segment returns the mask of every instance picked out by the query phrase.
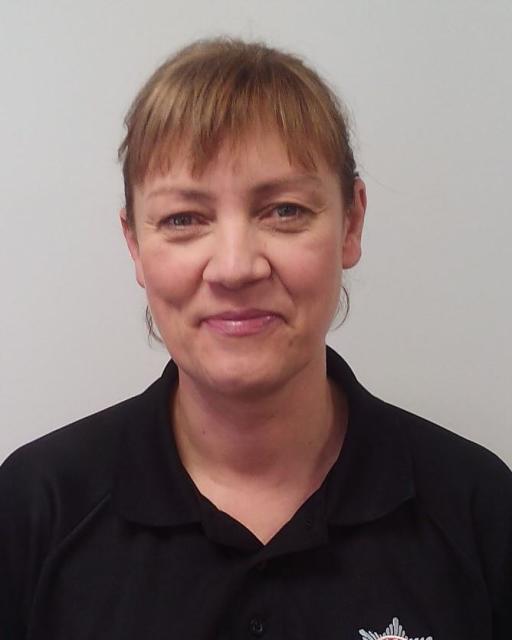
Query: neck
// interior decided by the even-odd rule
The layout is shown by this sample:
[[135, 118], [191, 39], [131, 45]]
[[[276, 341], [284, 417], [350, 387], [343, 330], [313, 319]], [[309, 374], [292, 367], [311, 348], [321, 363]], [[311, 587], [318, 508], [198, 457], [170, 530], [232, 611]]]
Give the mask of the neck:
[[180, 371], [179, 383], [172, 406], [172, 413], [176, 442], [183, 464], [200, 489], [202, 485], [243, 486], [247, 488], [285, 489], [293, 486], [306, 492], [314, 485], [319, 485], [339, 454], [345, 433], [346, 405], [341, 392], [326, 377], [325, 350], [321, 357], [312, 362], [279, 389], [258, 399], [222, 396], [213, 391], [197, 386], [194, 381]]

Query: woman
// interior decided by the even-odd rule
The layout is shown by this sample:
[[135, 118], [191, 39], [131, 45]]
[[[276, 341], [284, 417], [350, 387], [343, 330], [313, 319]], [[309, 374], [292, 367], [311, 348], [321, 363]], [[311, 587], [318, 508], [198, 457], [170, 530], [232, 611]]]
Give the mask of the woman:
[[120, 219], [139, 283], [146, 291], [151, 315], [172, 358], [161, 377], [142, 394], [23, 447], [4, 463], [0, 478], [4, 519], [0, 528], [2, 571], [0, 627], [8, 639], [252, 638], [360, 638], [505, 639], [512, 621], [512, 481], [509, 469], [484, 449], [372, 396], [357, 381], [345, 361], [325, 345], [325, 337], [336, 312], [344, 271], [359, 262], [366, 199], [364, 184], [357, 175], [346, 123], [336, 98], [317, 74], [294, 57], [261, 45], [225, 40], [197, 42], [174, 56], [155, 72], [137, 97], [126, 119], [127, 134], [120, 148], [127, 200]]

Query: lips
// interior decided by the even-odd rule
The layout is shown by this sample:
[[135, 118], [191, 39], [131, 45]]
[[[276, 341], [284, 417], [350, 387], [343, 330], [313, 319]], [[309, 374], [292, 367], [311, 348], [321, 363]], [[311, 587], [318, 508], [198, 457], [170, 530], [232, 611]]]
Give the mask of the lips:
[[253, 309], [245, 309], [241, 310], [227, 310], [214, 315], [209, 316], [207, 320], [213, 319], [217, 319], [237, 321], [239, 320], [241, 321], [255, 318], [264, 317], [272, 315], [279, 315], [269, 310]]
[[235, 337], [241, 337], [253, 335], [264, 332], [273, 326], [281, 320], [280, 316], [272, 311], [255, 309], [246, 309], [248, 310], [225, 311], [208, 317], [203, 321], [207, 328], [220, 335]]

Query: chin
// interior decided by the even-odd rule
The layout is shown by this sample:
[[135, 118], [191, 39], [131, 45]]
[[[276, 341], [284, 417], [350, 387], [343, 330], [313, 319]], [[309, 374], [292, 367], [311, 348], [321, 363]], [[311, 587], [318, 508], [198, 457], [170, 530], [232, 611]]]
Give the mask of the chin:
[[254, 401], [265, 397], [269, 397], [275, 390], [281, 386], [279, 381], [274, 381], [267, 379], [258, 379], [254, 377], [250, 380], [244, 379], [240, 376], [231, 378], [227, 377], [221, 378], [217, 376], [214, 378], [209, 376], [208, 383], [212, 391], [225, 398], [254, 402]]
[[253, 351], [233, 353], [204, 353], [194, 362], [189, 359], [191, 354], [181, 364], [177, 359], [177, 363], [194, 383], [208, 387], [211, 391], [227, 396], [249, 399], [269, 394], [284, 385], [289, 377], [293, 375], [288, 361], [284, 361], [271, 349], [258, 351]]
[[254, 398], [271, 394], [283, 387], [309, 363], [316, 350], [311, 343], [315, 341], [275, 333], [264, 338], [211, 339], [207, 334], [206, 339], [200, 334], [174, 344], [168, 344], [168, 348], [179, 368], [194, 384], [226, 396]]

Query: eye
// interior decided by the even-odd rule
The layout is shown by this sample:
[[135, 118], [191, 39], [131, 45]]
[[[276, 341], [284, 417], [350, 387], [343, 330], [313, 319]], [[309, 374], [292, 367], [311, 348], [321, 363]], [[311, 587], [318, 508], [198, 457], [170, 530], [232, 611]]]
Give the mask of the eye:
[[267, 210], [265, 223], [275, 230], [280, 231], [298, 232], [307, 228], [311, 222], [315, 212], [304, 206], [290, 202], [282, 202], [270, 206]]
[[190, 226], [197, 221], [196, 216], [190, 213], [176, 213], [178, 214], [173, 214], [167, 217], [163, 220], [163, 224], [168, 227], [181, 228]]
[[274, 211], [276, 212], [278, 218], [283, 219], [295, 219], [299, 218], [306, 213], [306, 209], [304, 207], [291, 203], [283, 203], [274, 207]]

